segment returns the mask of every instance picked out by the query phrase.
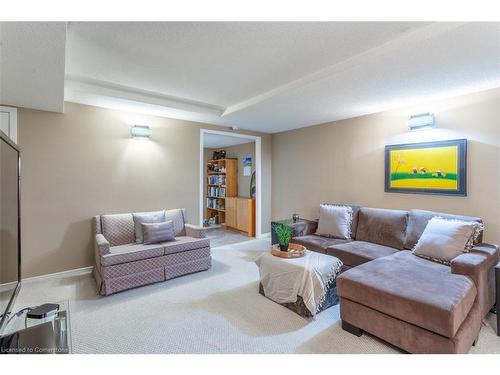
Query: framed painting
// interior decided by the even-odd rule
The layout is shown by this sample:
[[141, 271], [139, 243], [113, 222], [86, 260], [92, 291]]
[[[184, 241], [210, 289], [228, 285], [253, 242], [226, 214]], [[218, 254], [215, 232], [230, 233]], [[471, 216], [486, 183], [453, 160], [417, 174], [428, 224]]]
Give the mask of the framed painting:
[[385, 192], [432, 194], [466, 196], [466, 175], [467, 143], [466, 139], [410, 144], [390, 145], [385, 147]]

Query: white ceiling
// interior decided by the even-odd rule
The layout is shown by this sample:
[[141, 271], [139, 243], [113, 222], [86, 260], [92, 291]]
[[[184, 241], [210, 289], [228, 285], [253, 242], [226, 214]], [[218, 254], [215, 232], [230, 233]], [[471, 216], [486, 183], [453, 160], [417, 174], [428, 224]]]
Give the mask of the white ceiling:
[[0, 22], [0, 103], [4, 104], [59, 112], [63, 112], [64, 94], [65, 60], [66, 22], [40, 23]]
[[245, 138], [230, 136], [221, 135], [219, 134], [205, 133], [203, 139], [203, 144], [204, 148], [219, 148], [228, 147], [241, 144], [249, 143], [255, 141]]
[[[66, 40], [65, 100], [87, 104], [268, 132], [277, 132], [357, 116], [442, 97], [453, 96], [500, 86], [500, 23], [315, 22], [175, 23], [171, 22], [153, 23], [105, 23], [69, 23]], [[49, 52], [37, 51], [47, 60]], [[45, 91], [38, 105], [44, 107]], [[50, 51], [60, 56], [61, 51]]]

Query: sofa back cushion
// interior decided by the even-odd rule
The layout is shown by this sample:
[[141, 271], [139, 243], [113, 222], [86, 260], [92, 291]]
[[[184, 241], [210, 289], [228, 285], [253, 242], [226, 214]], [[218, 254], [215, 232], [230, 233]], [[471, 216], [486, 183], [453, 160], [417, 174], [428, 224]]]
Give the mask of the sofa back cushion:
[[[457, 215], [436, 212], [416, 209], [414, 209], [409, 212], [408, 224], [406, 232], [406, 237], [404, 243], [404, 249], [412, 250], [420, 238], [426, 227], [428, 222], [434, 217], [441, 217], [450, 220], [473, 221], [483, 223], [481, 218]], [[476, 241], [476, 243], [482, 242], [483, 233], [481, 232]]]
[[104, 236], [109, 242], [111, 246], [116, 246], [128, 244], [135, 243], [135, 239], [134, 224], [133, 217], [131, 213], [125, 214], [101, 215], [102, 232]]
[[185, 209], [183, 208], [181, 209], [170, 209], [165, 211], [165, 216], [166, 220], [171, 220], [173, 221], [175, 236], [185, 236], [186, 234], [184, 224], [185, 226]]
[[362, 207], [359, 212], [359, 216], [356, 234], [356, 241], [364, 241], [399, 249], [403, 249], [406, 232], [408, 212], [400, 210], [380, 209]]
[[135, 230], [135, 239], [137, 244], [143, 243], [143, 232], [142, 223], [160, 223], [166, 221], [165, 214], [165, 210], [160, 211], [148, 212], [134, 213], [132, 214], [134, 222]]
[[351, 237], [353, 237], [353, 239], [355, 235], [357, 230], [359, 213], [361, 206], [355, 205], [346, 204], [334, 203], [325, 203], [321, 205], [343, 206], [348, 206], [352, 208], [353, 212], [352, 212], [351, 233]]

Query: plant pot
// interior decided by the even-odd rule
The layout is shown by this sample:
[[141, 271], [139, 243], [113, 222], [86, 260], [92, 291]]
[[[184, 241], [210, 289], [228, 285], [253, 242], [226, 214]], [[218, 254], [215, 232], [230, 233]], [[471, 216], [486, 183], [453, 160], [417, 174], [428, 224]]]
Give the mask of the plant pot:
[[281, 251], [287, 252], [289, 247], [288, 243], [287, 245], [283, 245], [279, 244], [279, 247]]

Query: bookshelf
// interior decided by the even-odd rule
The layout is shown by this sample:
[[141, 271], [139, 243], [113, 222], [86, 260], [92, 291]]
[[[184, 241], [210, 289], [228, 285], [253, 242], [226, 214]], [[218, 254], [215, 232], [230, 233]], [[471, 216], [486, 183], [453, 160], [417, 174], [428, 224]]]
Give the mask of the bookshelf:
[[216, 224], [224, 224], [226, 219], [226, 197], [236, 197], [238, 194], [238, 159], [227, 158], [225, 159], [208, 160], [206, 168], [207, 168], [207, 185], [205, 195], [206, 218], [217, 217]]

